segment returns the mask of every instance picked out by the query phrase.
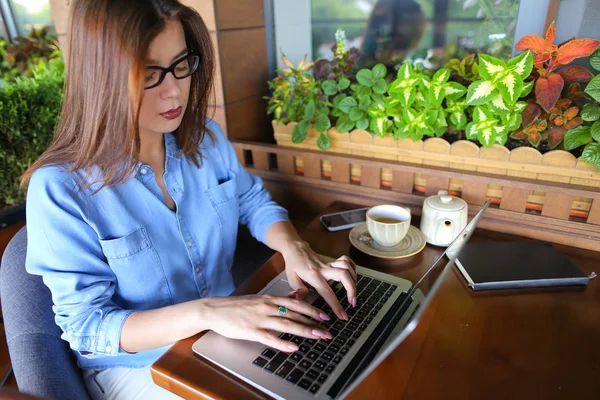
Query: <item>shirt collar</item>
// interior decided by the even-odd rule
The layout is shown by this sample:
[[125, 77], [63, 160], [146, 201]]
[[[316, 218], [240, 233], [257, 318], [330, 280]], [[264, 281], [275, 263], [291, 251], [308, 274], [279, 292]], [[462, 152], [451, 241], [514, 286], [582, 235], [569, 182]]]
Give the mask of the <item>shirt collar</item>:
[[181, 155], [181, 151], [177, 143], [177, 139], [173, 133], [168, 132], [164, 134], [164, 140], [165, 146], [166, 156], [176, 159], [179, 159]]

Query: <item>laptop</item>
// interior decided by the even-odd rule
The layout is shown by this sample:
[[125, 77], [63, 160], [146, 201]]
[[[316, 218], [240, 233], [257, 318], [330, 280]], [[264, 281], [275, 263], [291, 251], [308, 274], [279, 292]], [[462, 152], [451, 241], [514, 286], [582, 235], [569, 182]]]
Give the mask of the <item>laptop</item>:
[[[469, 239], [490, 202], [489, 200], [456, 238], [434, 262], [413, 286], [410, 281], [370, 269], [357, 266], [357, 304], [355, 309], [347, 303], [345, 287], [337, 282], [329, 283], [349, 316], [349, 321], [338, 320], [332, 310], [318, 294], [311, 290], [305, 301], [314, 305], [330, 315], [331, 320], [319, 323], [333, 334], [333, 339], [327, 341], [308, 339], [284, 333], [279, 335], [282, 339], [291, 341], [299, 345], [299, 350], [292, 353], [279, 352], [260, 343], [226, 338], [214, 332], [210, 331], [194, 343], [192, 348], [194, 352], [276, 399], [333, 399], [344, 398], [398, 346], [415, 328], [455, 261], [464, 245]], [[276, 277], [259, 293], [285, 297], [291, 290], [284, 271]], [[427, 290], [430, 279], [426, 279], [444, 256], [448, 256], [449, 261], [433, 285]], [[330, 262], [334, 260], [322, 255], [323, 261]]]

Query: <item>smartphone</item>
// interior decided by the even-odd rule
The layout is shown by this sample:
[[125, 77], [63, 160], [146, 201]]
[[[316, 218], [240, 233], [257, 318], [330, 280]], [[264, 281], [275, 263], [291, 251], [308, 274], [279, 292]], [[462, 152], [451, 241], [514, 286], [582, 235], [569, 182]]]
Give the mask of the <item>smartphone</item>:
[[320, 217], [320, 220], [324, 227], [330, 231], [336, 231], [353, 228], [361, 223], [366, 221], [366, 213], [370, 207], [355, 209], [336, 213], [326, 214]]

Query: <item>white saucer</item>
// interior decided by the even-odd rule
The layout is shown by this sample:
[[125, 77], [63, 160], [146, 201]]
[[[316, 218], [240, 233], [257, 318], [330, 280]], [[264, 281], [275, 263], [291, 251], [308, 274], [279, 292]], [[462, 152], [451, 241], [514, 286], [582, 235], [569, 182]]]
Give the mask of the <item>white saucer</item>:
[[371, 256], [390, 259], [395, 259], [408, 257], [418, 253], [426, 246], [426, 237], [419, 229], [411, 225], [404, 239], [397, 245], [390, 247], [384, 247], [377, 244], [371, 237], [368, 231], [366, 221], [351, 229], [349, 236], [350, 242], [359, 250]]

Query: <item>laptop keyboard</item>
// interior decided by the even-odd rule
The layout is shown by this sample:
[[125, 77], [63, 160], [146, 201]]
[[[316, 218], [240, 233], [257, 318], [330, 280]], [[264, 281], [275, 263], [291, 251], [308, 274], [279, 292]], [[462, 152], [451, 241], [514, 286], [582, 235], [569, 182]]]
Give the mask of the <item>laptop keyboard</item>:
[[397, 289], [396, 285], [370, 278], [359, 274], [357, 284], [357, 304], [355, 309], [348, 302], [345, 289], [341, 283], [333, 281], [330, 285], [349, 317], [349, 321], [339, 320], [320, 296], [312, 305], [322, 310], [331, 317], [331, 321], [324, 321], [319, 324], [331, 332], [333, 338], [327, 341], [304, 338], [286, 333], [282, 333], [279, 337], [297, 344], [300, 349], [293, 353], [286, 353], [269, 348], [265, 348], [259, 356], [253, 361], [254, 365], [292, 384], [313, 394], [317, 392], [325, 381], [363, 333], [382, 307]]

